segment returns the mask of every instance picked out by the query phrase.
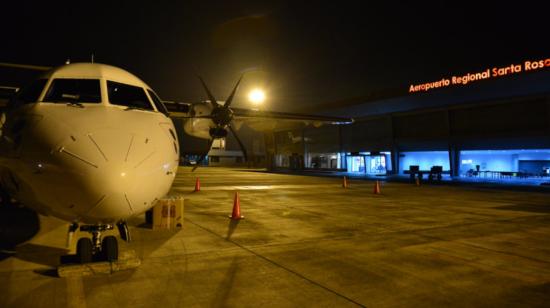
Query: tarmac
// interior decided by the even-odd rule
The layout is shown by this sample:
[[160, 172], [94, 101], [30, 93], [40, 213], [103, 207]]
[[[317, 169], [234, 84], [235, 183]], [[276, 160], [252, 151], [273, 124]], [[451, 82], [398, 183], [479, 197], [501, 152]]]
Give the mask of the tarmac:
[[[61, 256], [74, 253], [75, 239], [70, 250], [65, 249], [67, 223], [51, 217], [35, 216], [21, 208], [27, 225], [13, 225], [16, 213], [3, 211], [0, 228], [4, 241], [7, 234], [22, 241], [14, 250], [0, 251], [0, 307], [282, 307], [487, 307], [547, 307], [550, 300], [550, 197], [549, 193], [447, 185], [420, 185], [397, 182], [381, 182], [381, 195], [373, 194], [374, 181], [350, 179], [348, 189], [342, 188], [342, 178], [265, 173], [260, 170], [217, 168], [199, 168], [193, 174], [189, 167], [180, 167], [171, 194], [185, 197], [185, 216], [183, 229], [154, 231], [144, 223], [144, 214], [130, 220], [132, 243], [119, 242], [121, 251], [134, 251], [141, 261], [139, 268], [104, 274], [59, 278], [56, 271]], [[242, 220], [230, 220], [235, 191], [239, 191]], [[201, 191], [193, 192], [197, 176], [201, 184]]]

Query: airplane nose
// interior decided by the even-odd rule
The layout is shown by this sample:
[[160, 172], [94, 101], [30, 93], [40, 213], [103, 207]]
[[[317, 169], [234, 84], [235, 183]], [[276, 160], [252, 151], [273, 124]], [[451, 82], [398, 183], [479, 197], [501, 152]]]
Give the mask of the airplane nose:
[[105, 129], [93, 131], [84, 136], [76, 137], [71, 135], [59, 150], [59, 155], [63, 155], [71, 164], [81, 181], [83, 198], [88, 198], [87, 205], [81, 208], [80, 214], [88, 219], [98, 220], [117, 217], [122, 218], [142, 212], [152, 205], [153, 201], [166, 193], [170, 186], [171, 181], [166, 185], [162, 185], [174, 167], [158, 148], [156, 142], [159, 138], [126, 132], [121, 130]]

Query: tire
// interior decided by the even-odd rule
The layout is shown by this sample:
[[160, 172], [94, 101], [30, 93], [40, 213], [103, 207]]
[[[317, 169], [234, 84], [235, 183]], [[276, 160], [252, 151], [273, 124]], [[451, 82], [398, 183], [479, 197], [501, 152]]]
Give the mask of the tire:
[[104, 257], [106, 261], [111, 262], [118, 260], [118, 245], [116, 237], [112, 236], [105, 236], [102, 242], [102, 252]]
[[93, 256], [93, 247], [91, 239], [87, 238], [80, 238], [77, 243], [77, 258], [78, 262], [83, 264], [92, 262]]

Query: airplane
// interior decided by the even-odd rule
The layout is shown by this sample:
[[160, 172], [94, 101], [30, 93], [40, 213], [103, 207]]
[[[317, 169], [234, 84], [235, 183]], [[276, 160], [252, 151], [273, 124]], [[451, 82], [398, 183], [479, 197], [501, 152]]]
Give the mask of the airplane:
[[308, 137], [296, 136], [295, 137], [293, 133], [289, 131], [288, 134], [288, 136], [292, 143], [308, 142], [312, 142], [314, 140]]
[[[44, 215], [51, 215], [69, 222], [68, 243], [76, 230], [91, 233], [91, 237], [81, 237], [76, 244], [76, 258], [81, 264], [99, 260], [114, 261], [118, 259], [118, 242], [115, 236], [102, 236], [103, 232], [117, 227], [122, 240], [131, 241], [127, 219], [147, 211], [169, 192], [177, 172], [181, 150], [172, 118], [185, 118], [184, 130], [190, 135], [209, 140], [209, 146], [215, 139], [227, 137], [228, 130], [234, 134], [246, 160], [246, 150], [238, 136], [232, 119], [249, 120], [266, 123], [265, 119], [295, 121], [316, 125], [328, 124], [350, 124], [352, 119], [231, 108], [241, 77], [225, 102], [218, 102], [200, 77], [200, 81], [208, 97], [207, 101], [196, 103], [163, 102], [151, 87], [130, 72], [111, 65], [96, 63], [73, 63], [51, 68], [0, 63], [4, 66], [42, 70], [43, 74], [29, 85], [18, 90], [4, 109], [0, 118], [0, 191], [3, 201], [14, 199]], [[201, 157], [199, 163], [208, 154], [207, 150]]]

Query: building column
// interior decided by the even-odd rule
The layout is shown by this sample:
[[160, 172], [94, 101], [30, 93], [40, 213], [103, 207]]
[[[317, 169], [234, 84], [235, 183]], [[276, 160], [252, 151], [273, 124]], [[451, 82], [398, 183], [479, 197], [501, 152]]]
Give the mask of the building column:
[[276, 156], [277, 151], [277, 147], [275, 137], [275, 133], [273, 132], [265, 132], [264, 135], [264, 141], [266, 157], [266, 167], [268, 170], [272, 170], [276, 169], [275, 154]]
[[391, 152], [391, 156], [392, 170], [391, 174], [392, 174], [396, 175], [399, 174], [399, 158], [400, 152], [397, 146], [395, 145], [394, 145]]
[[307, 168], [306, 162], [308, 158], [307, 146], [305, 134], [305, 129], [307, 128], [303, 127], [301, 132], [302, 148], [302, 154], [303, 152], [302, 158], [302, 162], [301, 166], [302, 170]]
[[460, 170], [459, 171], [460, 165], [460, 149], [456, 145], [453, 134], [452, 125], [453, 124], [451, 120], [452, 118], [450, 109], [446, 109], [446, 113], [447, 132], [448, 152], [449, 157], [450, 175], [452, 177], [458, 177]]
[[395, 134], [394, 121], [393, 115], [389, 115], [390, 126], [391, 130], [391, 156], [392, 170], [391, 174], [398, 175], [399, 173], [399, 159], [400, 153]]
[[347, 154], [342, 152], [341, 152], [339, 153], [338, 153], [340, 160], [341, 163], [340, 168], [342, 169], [346, 169], [346, 172], [348, 167], [347, 164]]
[[450, 173], [451, 177], [455, 177], [459, 176], [460, 160], [460, 151], [456, 146], [450, 145], [448, 150], [449, 156]]
[[347, 156], [346, 154], [342, 155], [343, 152], [344, 154], [343, 135], [343, 131], [342, 133], [343, 126], [341, 125], [339, 125], [337, 126], [338, 130], [338, 134], [339, 150], [338, 154], [341, 163], [340, 168], [348, 170], [347, 169]]

